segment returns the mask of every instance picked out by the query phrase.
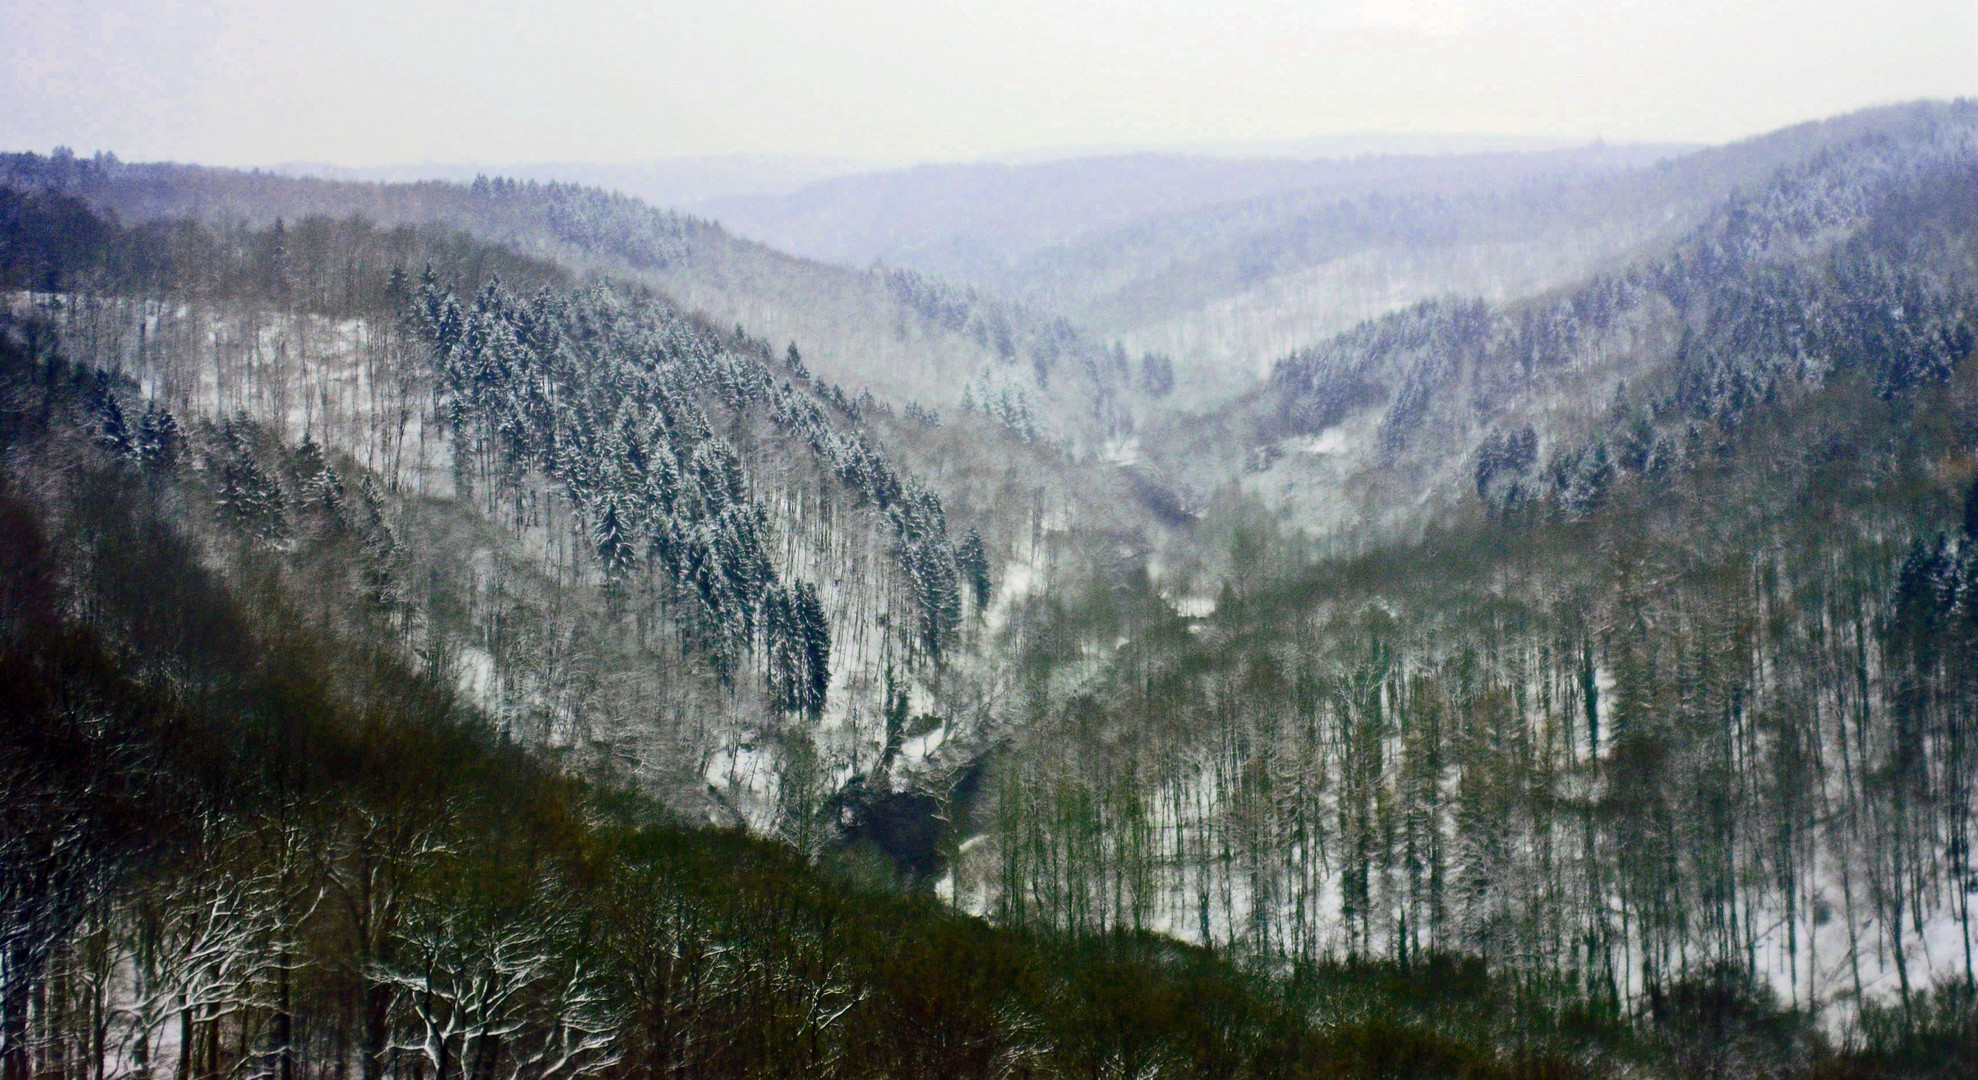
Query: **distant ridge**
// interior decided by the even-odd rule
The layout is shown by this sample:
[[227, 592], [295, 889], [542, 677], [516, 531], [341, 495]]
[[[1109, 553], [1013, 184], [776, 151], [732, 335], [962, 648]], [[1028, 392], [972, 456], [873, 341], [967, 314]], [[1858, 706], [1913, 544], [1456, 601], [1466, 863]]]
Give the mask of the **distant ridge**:
[[1010, 279], [1006, 270], [1039, 252], [1130, 225], [1261, 199], [1300, 196], [1323, 205], [1372, 196], [1439, 196], [1548, 180], [1587, 179], [1653, 164], [1690, 152], [1684, 145], [1588, 145], [1543, 147], [1505, 137], [1368, 136], [1270, 144], [1228, 144], [1207, 152], [1114, 151], [1103, 156], [925, 165], [822, 179], [791, 192], [710, 199], [691, 208], [737, 234], [806, 257], [857, 267], [879, 261], [1015, 293], [1025, 292], [1028, 282]]
[[[1132, 143], [1067, 145], [989, 155], [981, 159], [1015, 165], [1044, 163], [1079, 158], [1154, 154], [1233, 159], [1265, 158], [1303, 160], [1356, 158], [1365, 156], [1515, 153], [1571, 149], [1606, 144], [1599, 136], [1545, 136], [1499, 133], [1414, 133], [1369, 131], [1284, 139], [1254, 140], [1223, 140], [1182, 143]], [[1702, 143], [1659, 143], [1673, 153], [1700, 148]], [[1619, 143], [1617, 147], [1649, 144]]]
[[[1546, 152], [1599, 145], [1598, 139], [1504, 134], [1363, 132], [1292, 139], [1171, 143], [1062, 145], [994, 153], [967, 160], [907, 163], [805, 154], [725, 154], [619, 162], [426, 162], [354, 167], [324, 161], [289, 161], [260, 166], [265, 171], [288, 177], [371, 182], [470, 181], [479, 175], [577, 183], [617, 191], [663, 206], [685, 206], [735, 198], [784, 196], [817, 182], [917, 168], [970, 167], [980, 165], [1030, 166], [1093, 159], [1157, 156], [1227, 160], [1264, 159], [1298, 161], [1339, 160], [1373, 156], [1428, 156]], [[1698, 148], [1699, 144], [1657, 144], [1657, 148], [1671, 155]], [[1633, 144], [1618, 144], [1616, 150], [1634, 150]]]
[[713, 199], [753, 195], [770, 196], [789, 193], [813, 182], [877, 168], [879, 163], [821, 156], [739, 154], [618, 163], [553, 162], [496, 164], [435, 162], [353, 168], [324, 162], [289, 162], [263, 167], [279, 176], [400, 183], [431, 179], [467, 183], [480, 174], [525, 180], [572, 182], [619, 192], [662, 206], [681, 206]]

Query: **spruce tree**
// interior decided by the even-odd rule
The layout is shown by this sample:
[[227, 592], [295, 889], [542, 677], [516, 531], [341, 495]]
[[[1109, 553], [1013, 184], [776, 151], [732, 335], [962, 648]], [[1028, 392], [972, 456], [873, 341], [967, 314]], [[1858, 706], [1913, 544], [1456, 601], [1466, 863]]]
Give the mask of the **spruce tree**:
[[179, 426], [173, 415], [151, 403], [141, 419], [137, 442], [138, 457], [146, 468], [158, 472], [168, 471], [176, 464], [182, 438]]
[[773, 586], [765, 592], [762, 605], [765, 648], [765, 681], [771, 707], [784, 712], [799, 712], [805, 708], [805, 679], [802, 670], [803, 654], [790, 593], [781, 586]]
[[620, 508], [618, 495], [608, 492], [599, 501], [595, 509], [590, 532], [590, 541], [604, 571], [607, 581], [616, 583], [628, 573], [636, 561], [636, 552], [629, 524]]
[[98, 408], [98, 440], [107, 449], [119, 457], [135, 457], [136, 443], [114, 394], [106, 386], [101, 389], [102, 394]]
[[956, 561], [964, 579], [972, 591], [975, 606], [979, 615], [987, 607], [992, 593], [992, 585], [987, 557], [978, 531], [972, 526], [966, 534], [956, 553]]
[[831, 644], [829, 627], [818, 590], [813, 583], [798, 581], [792, 589], [792, 612], [803, 659], [802, 669], [805, 677], [803, 689], [803, 708], [813, 720], [819, 718], [826, 703], [830, 678]]

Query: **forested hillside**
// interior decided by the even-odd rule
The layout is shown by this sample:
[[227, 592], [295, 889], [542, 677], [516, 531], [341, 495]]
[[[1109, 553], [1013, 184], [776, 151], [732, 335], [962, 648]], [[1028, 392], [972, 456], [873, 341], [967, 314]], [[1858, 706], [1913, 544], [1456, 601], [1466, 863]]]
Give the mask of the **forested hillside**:
[[1267, 386], [1231, 408], [1182, 421], [1142, 439], [1186, 490], [1207, 491], [1242, 471], [1246, 487], [1293, 512], [1304, 527], [1330, 532], [1410, 527], [1483, 502], [1499, 513], [1529, 500], [1563, 500], [1569, 511], [1598, 502], [1610, 478], [1650, 474], [1716, 452], [1712, 444], [1761, 403], [1786, 404], [1837, 376], [1859, 376], [1887, 399], [1942, 380], [1971, 347], [1972, 239], [1968, 207], [1978, 117], [1968, 105], [1913, 108], [1900, 131], [1877, 130], [1802, 159], [1726, 201], [1671, 248], [1566, 288], [1510, 305], [1445, 296], [1372, 321], [1279, 358]]
[[[1421, 195], [1516, 183], [1537, 176], [1579, 175], [1646, 164], [1683, 148], [1626, 148], [1540, 153], [1420, 154], [1308, 160], [1284, 158], [1235, 159], [1150, 152], [1012, 165], [993, 163], [938, 165], [823, 179], [792, 192], [715, 199], [698, 206], [735, 232], [797, 254], [857, 267], [878, 261], [1007, 291], [1023, 291], [1028, 282], [1023, 267], [1041, 251], [1078, 245], [1092, 236], [1146, 221], [1275, 196], [1341, 200], [1379, 193]], [[1067, 274], [1063, 284], [1080, 289], [1082, 279]]]
[[1450, 293], [1509, 303], [1565, 286], [1678, 240], [1735, 191], [1765, 184], [1776, 169], [1864, 135], [1909, 131], [1919, 120], [1916, 108], [1897, 107], [1812, 123], [1720, 148], [1604, 146], [1530, 153], [1365, 156], [1357, 159], [1233, 161], [1154, 155], [1009, 166], [938, 166], [826, 180], [791, 194], [710, 203], [706, 209], [747, 235], [805, 254], [861, 267], [876, 259], [1028, 300], [1130, 350], [1172, 358], [1182, 401], [1197, 409], [1251, 388], [1270, 359], [1362, 321]]
[[1670, 255], [1506, 311], [1478, 301], [1439, 301], [1375, 322], [1279, 362], [1268, 390], [1230, 412], [1179, 429], [1173, 467], [1250, 472], [1195, 533], [1220, 558], [1101, 594], [1055, 597], [1024, 655], [1037, 709], [999, 807], [997, 845], [971, 868], [982, 894], [1016, 917], [1063, 925], [1142, 926], [1273, 954], [1483, 954], [1568, 998], [1650, 1001], [1673, 973], [1719, 964], [1760, 975], [1801, 1008], [1840, 1012], [1886, 995], [1913, 1007], [1935, 978], [1971, 985], [1972, 791], [1967, 673], [1978, 414], [1973, 112], [1960, 106], [1926, 111], [1909, 137], [1869, 136], [1784, 169], [1765, 187], [1731, 201]]
[[[1445, 212], [1457, 242], [1473, 225], [1544, 255], [1545, 291], [1436, 296], [1337, 331], [1332, 301], [1259, 385], [1209, 410], [1176, 400], [1177, 359], [1127, 348], [1042, 309], [912, 272], [809, 264], [629, 199], [561, 184], [362, 185], [25, 154], [0, 160], [0, 492], [7, 711], [0, 923], [5, 1076], [450, 1080], [600, 1076], [1949, 1076], [1978, 1042], [1972, 846], [1978, 775], [1978, 107], [1959, 101], [1859, 114], [1652, 167], [1495, 196], [1397, 197], [1396, 237]], [[1344, 217], [1304, 234], [1260, 213], [1257, 236], [1326, 265], [1366, 237]], [[1148, 296], [1152, 309], [1190, 320], [1196, 301]]]
[[1269, 359], [1365, 320], [1450, 293], [1512, 303], [1612, 269], [1680, 238], [1733, 193], [1765, 184], [1775, 170], [1862, 136], [1906, 131], [1919, 122], [1918, 109], [1903, 107], [1855, 114], [1709, 149], [1597, 147], [1579, 151], [1440, 161], [1419, 177], [1376, 161], [1363, 164], [1367, 187], [1325, 187], [1210, 206], [1148, 219], [1033, 254], [1011, 273], [1012, 284], [1103, 334], [1122, 339], [1128, 346], [1173, 356], [1190, 381], [1206, 378], [1220, 395], [1241, 392]]
[[[1315, 967], [1296, 983], [1266, 979], [1212, 953], [1145, 936], [1078, 941], [1000, 929], [811, 861], [785, 843], [683, 825], [646, 797], [557, 768], [445, 682], [409, 668], [391, 642], [397, 612], [359, 552], [377, 547], [373, 500], [319, 481], [316, 502], [291, 508], [286, 543], [270, 545], [268, 517], [244, 517], [232, 473], [199, 467], [195, 435], [152, 412], [135, 432], [104, 423], [116, 384], [57, 355], [47, 325], [6, 318], [0, 346], [0, 840], [0, 1069], [9, 1077], [224, 1076], [414, 1078], [1083, 1076], [1159, 1072], [1300, 1077], [1577, 1075], [1576, 1055], [1629, 1044], [1619, 1027], [1565, 1027], [1556, 1016], [1502, 1002], [1474, 964], [1401, 972], [1367, 966]], [[1466, 1015], [1460, 1027], [1430, 1021], [1453, 1009]]]
[[[893, 409], [812, 375], [798, 350], [711, 329], [636, 286], [576, 282], [569, 272], [441, 228], [379, 230], [358, 218], [216, 232], [189, 220], [124, 228], [60, 193], [3, 196], [19, 305], [105, 373], [101, 426], [136, 441], [159, 415], [186, 432], [188, 457], [220, 480], [219, 502], [273, 550], [292, 544], [310, 507], [356, 515], [364, 531], [362, 575], [389, 610], [398, 647], [432, 677], [459, 688], [524, 742], [563, 748], [590, 770], [638, 778], [686, 808], [809, 836], [821, 803], [838, 798], [849, 821], [910, 788], [941, 791], [998, 737], [1004, 677], [985, 649], [1024, 593], [1077, 566], [1077, 552], [1058, 554], [1074, 533], [1140, 530], [1124, 480], [1089, 476], [1083, 490], [1119, 489], [1124, 507], [1068, 510], [1067, 475], [999, 421]], [[955, 521], [909, 462], [931, 469], [973, 520]], [[922, 804], [911, 804], [916, 866], [931, 865]]]
[[[1535, 243], [1534, 228], [1563, 229], [1567, 225], [1538, 210], [1575, 196], [1595, 178], [1642, 167], [1681, 148], [1629, 147], [1523, 154], [1420, 155], [1308, 161], [1231, 161], [1154, 154], [1027, 165], [935, 166], [824, 181], [783, 197], [724, 200], [705, 207], [744, 234], [801, 253], [858, 267], [878, 261], [1028, 300], [1142, 352], [1178, 358], [1182, 400], [1195, 405], [1245, 390], [1257, 376], [1254, 359], [1411, 299], [1449, 289], [1479, 289], [1514, 296], [1583, 271], [1590, 257], [1555, 242]], [[1615, 199], [1593, 209], [1584, 214], [1615, 235], [1591, 245], [1603, 252], [1639, 239], [1635, 229], [1614, 226]], [[1523, 263], [1544, 263], [1538, 278]]]
[[967, 399], [1030, 439], [1048, 438], [1088, 454], [1133, 428], [1136, 416], [1166, 388], [1139, 377], [1141, 367], [1052, 314], [904, 271], [854, 270], [803, 260], [731, 236], [710, 222], [652, 207], [629, 197], [570, 184], [479, 178], [473, 183], [382, 184], [301, 179], [268, 173], [29, 154], [0, 155], [0, 182], [24, 191], [64, 191], [133, 224], [191, 218], [219, 227], [358, 217], [383, 227], [443, 225], [525, 254], [656, 288], [685, 309], [724, 327], [740, 324], [773, 341], [798, 343], [810, 366], [855, 394], [867, 389], [893, 404], [949, 413]]

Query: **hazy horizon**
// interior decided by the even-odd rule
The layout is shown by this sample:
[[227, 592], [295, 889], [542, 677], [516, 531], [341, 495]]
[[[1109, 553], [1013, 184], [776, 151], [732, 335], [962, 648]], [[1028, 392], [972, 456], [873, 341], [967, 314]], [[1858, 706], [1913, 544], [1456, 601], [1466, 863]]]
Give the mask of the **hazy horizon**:
[[[781, 196], [842, 178], [926, 169], [969, 169], [984, 166], [1016, 170], [1077, 162], [1162, 157], [1244, 162], [1342, 160], [1395, 155], [1479, 155], [1583, 149], [1596, 141], [1484, 134], [1402, 135], [1367, 132], [1309, 139], [1256, 142], [1056, 146], [952, 160], [875, 160], [814, 155], [724, 154], [628, 161], [419, 161], [355, 167], [327, 161], [286, 161], [243, 166], [290, 176], [367, 182], [468, 181], [482, 175], [528, 180], [574, 182], [624, 192], [660, 205], [694, 208], [745, 196]], [[1606, 144], [1617, 149], [1642, 145], [1673, 154], [1701, 147], [1696, 143]]]
[[[382, 178], [384, 174], [437, 170], [492, 169], [550, 169], [562, 166], [625, 168], [704, 164], [769, 165], [861, 172], [936, 166], [985, 164], [1017, 167], [1081, 159], [1153, 155], [1237, 159], [1324, 159], [1389, 154], [1458, 154], [1543, 151], [1607, 143], [1613, 145], [1664, 145], [1679, 149], [1708, 145], [1700, 141], [1613, 140], [1597, 135], [1582, 137], [1507, 134], [1494, 132], [1389, 132], [1370, 130], [1300, 138], [1257, 140], [1053, 144], [947, 157], [892, 158], [769, 152], [693, 154], [640, 158], [471, 160], [430, 158], [355, 165], [333, 160], [303, 159], [241, 163], [234, 167], [275, 171], [327, 170], [353, 178]], [[107, 146], [84, 151], [67, 144], [55, 144], [80, 154], [111, 153], [126, 161], [138, 160]], [[56, 147], [20, 147], [26, 151], [47, 153]]]
[[57, 8], [4, 0], [13, 31], [1, 86], [14, 106], [0, 120], [0, 146], [244, 166], [305, 162], [355, 168], [484, 162], [632, 164], [715, 158], [833, 159], [866, 167], [1067, 155], [1065, 150], [1188, 149], [1360, 137], [1639, 143], [1717, 143], [1867, 106], [1978, 93], [1978, 6], [1959, 0], [1823, 0], [1818, 5], [1459, 0], [1298, 4], [1266, 0], [1239, 6], [1101, 1], [1003, 6], [866, 0], [825, 9], [785, 2], [746, 12], [703, 0], [666, 4], [609, 1], [573, 10], [349, 0], [294, 10], [263, 0], [207, 5], [174, 0], [85, 0]]

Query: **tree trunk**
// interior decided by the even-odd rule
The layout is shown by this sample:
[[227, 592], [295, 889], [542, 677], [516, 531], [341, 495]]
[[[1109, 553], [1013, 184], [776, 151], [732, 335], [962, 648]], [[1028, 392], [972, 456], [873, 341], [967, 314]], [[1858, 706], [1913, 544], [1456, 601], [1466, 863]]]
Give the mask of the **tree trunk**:
[[5, 991], [4, 996], [4, 1015], [0, 1015], [0, 1080], [28, 1080], [30, 1063], [26, 1052], [28, 1019], [27, 996], [23, 988], [17, 985], [17, 980], [25, 980], [29, 963], [28, 948], [26, 942], [17, 942], [9, 948], [4, 960]]
[[387, 1047], [389, 1009], [392, 995], [391, 987], [374, 983], [366, 987], [364, 998], [362, 1057], [362, 1080], [381, 1080]]
[[278, 985], [278, 1006], [274, 1019], [274, 1035], [278, 1057], [278, 1080], [294, 1080], [292, 1042], [293, 1020], [291, 1009], [291, 986], [289, 957], [285, 946], [280, 952], [277, 965]]

